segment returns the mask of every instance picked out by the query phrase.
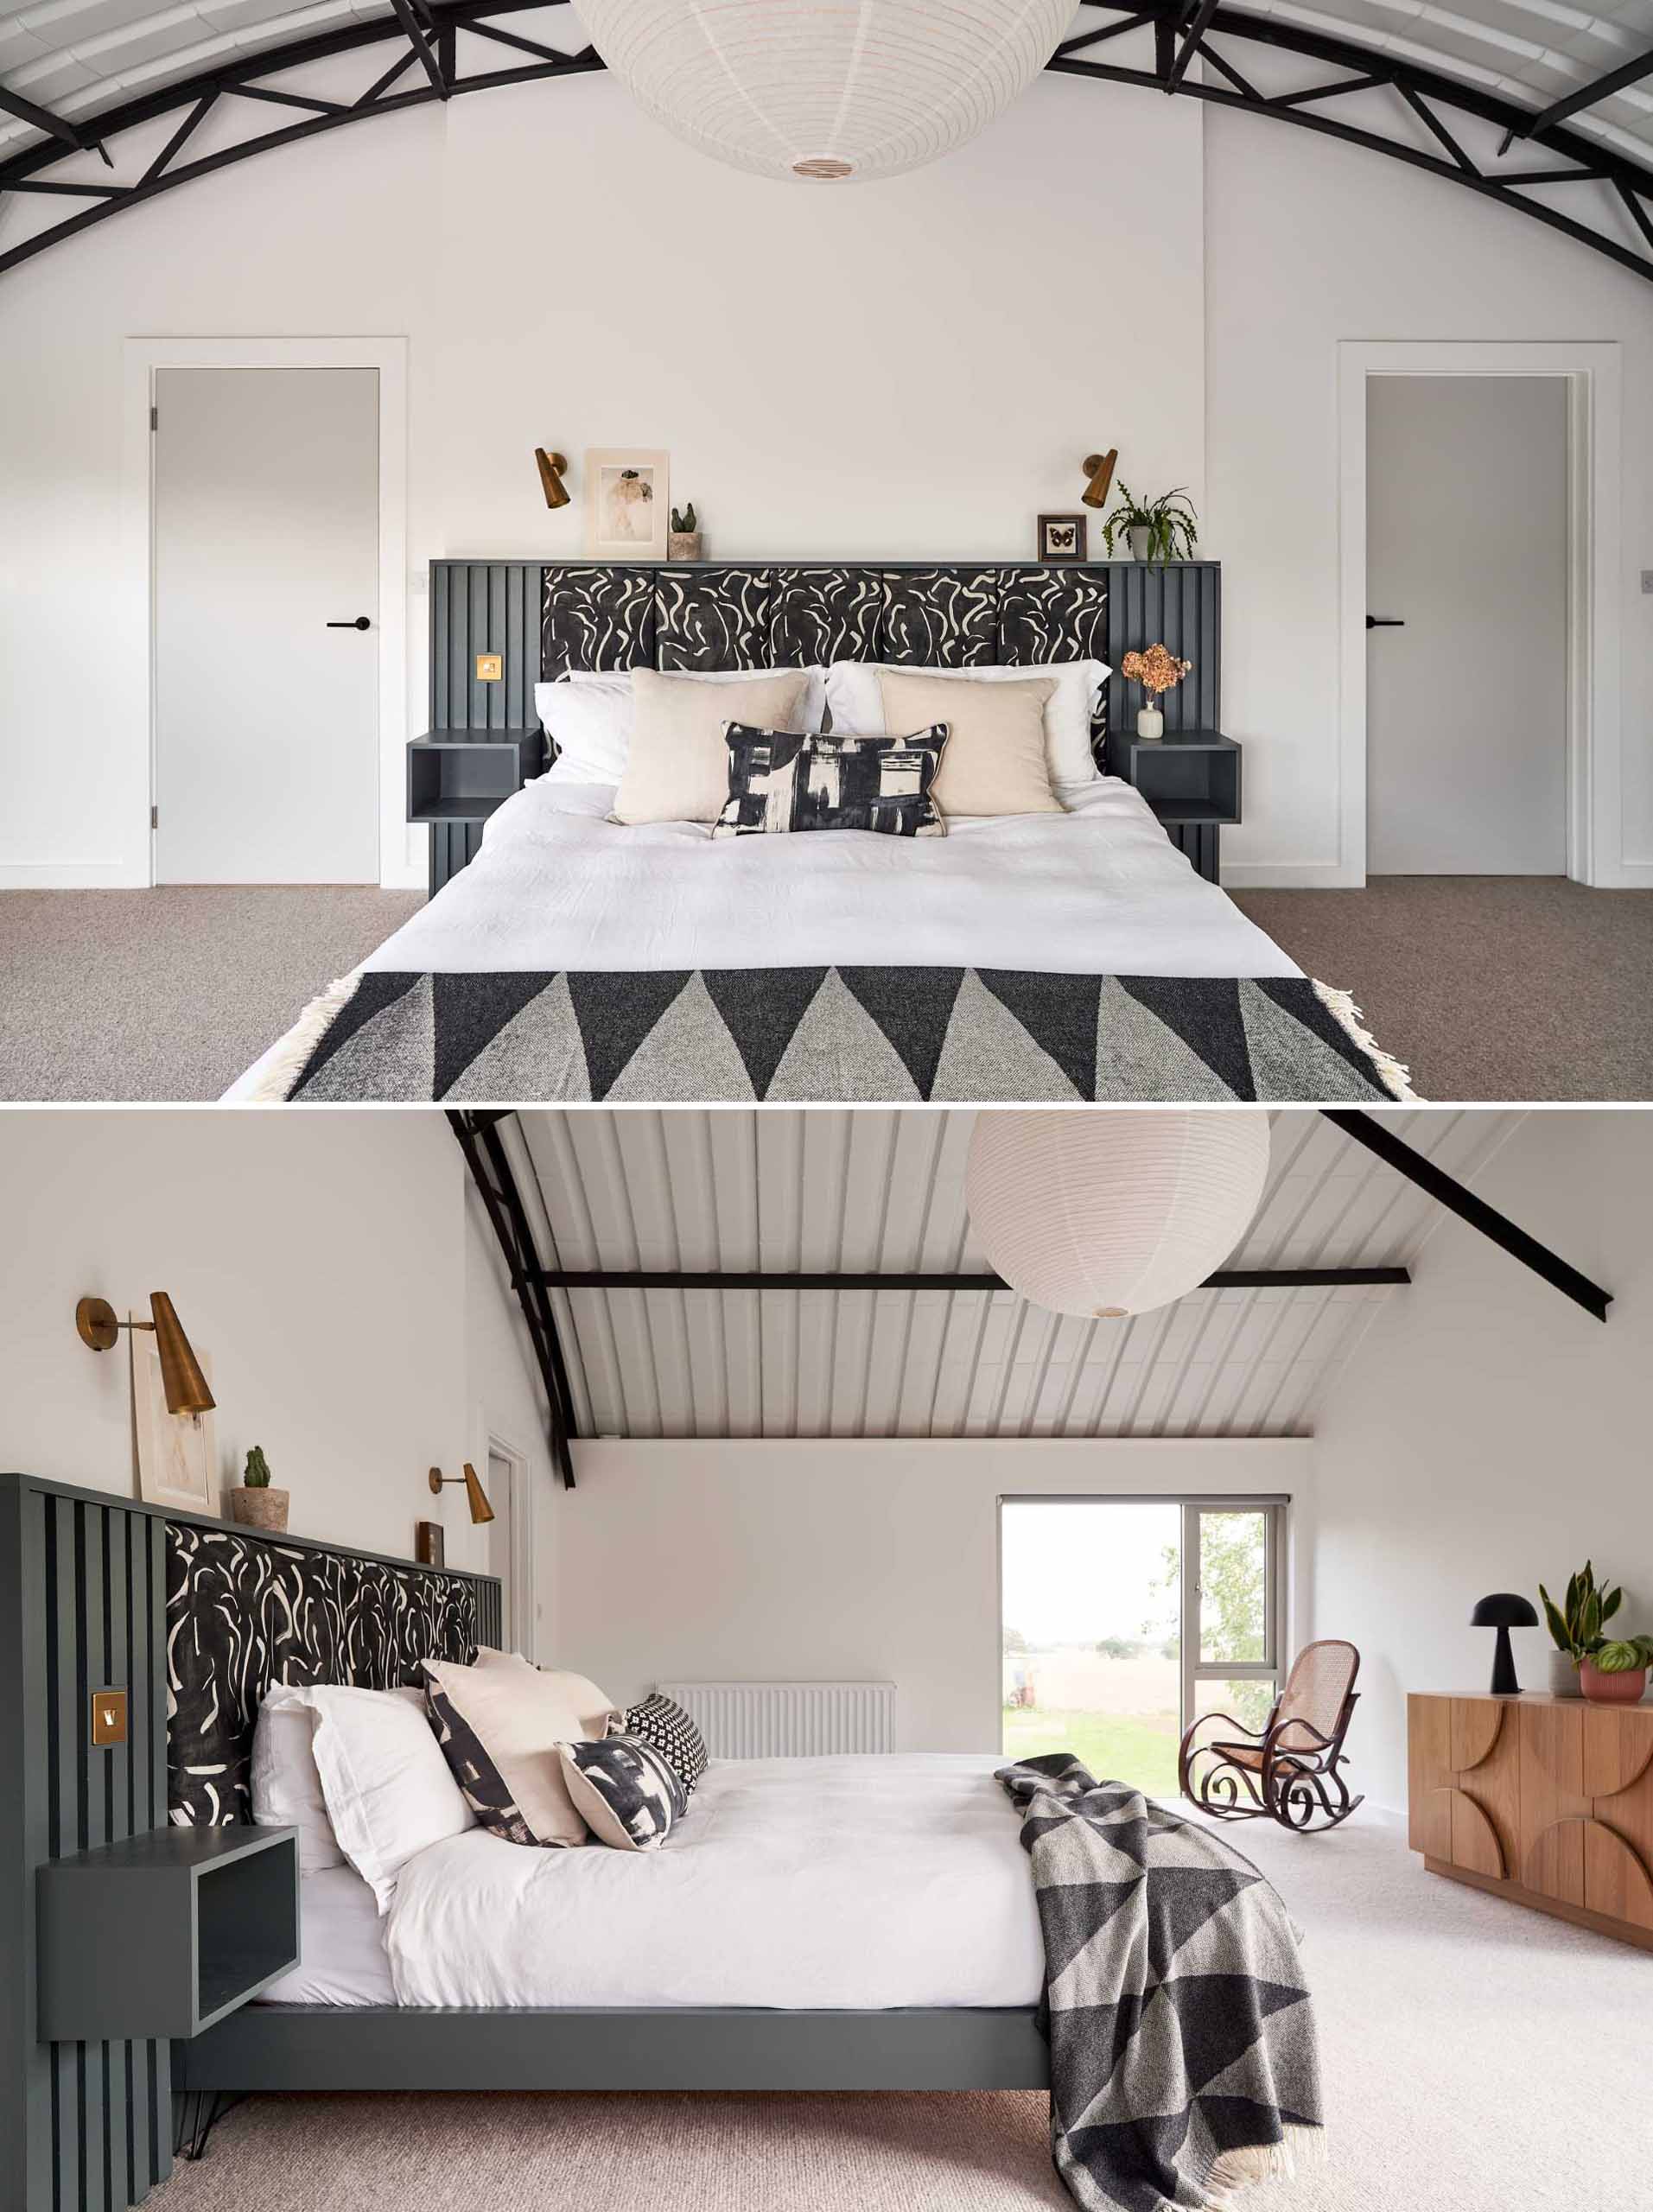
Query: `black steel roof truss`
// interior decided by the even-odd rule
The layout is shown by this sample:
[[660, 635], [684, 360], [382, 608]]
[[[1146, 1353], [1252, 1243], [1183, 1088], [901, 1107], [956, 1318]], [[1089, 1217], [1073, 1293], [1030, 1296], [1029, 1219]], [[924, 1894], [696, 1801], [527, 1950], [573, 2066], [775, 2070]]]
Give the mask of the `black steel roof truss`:
[[[1253, 16], [1224, 0], [1092, 0], [1119, 16], [1064, 40], [1048, 66], [1052, 72], [1188, 97], [1290, 123], [1405, 162], [1490, 198], [1653, 281], [1653, 168], [1566, 127], [1566, 118], [1653, 70], [1653, 54], [1627, 64], [1546, 110], [1531, 111], [1482, 87], [1284, 19]], [[307, 37], [117, 104], [79, 126], [1, 92], [0, 101], [41, 131], [41, 140], [0, 161], [0, 192], [57, 193], [92, 203], [0, 253], [0, 272], [29, 259], [117, 212], [250, 157], [355, 120], [467, 92], [597, 71], [604, 65], [590, 46], [566, 54], [504, 28], [496, 18], [569, 0], [391, 0], [394, 12]], [[170, 114], [183, 120], [135, 182], [101, 187], [41, 173], [93, 149], [110, 160], [105, 141]], [[390, 40], [400, 47], [395, 60], [361, 96], [347, 103], [268, 81], [307, 65]], [[191, 161], [179, 158], [200, 123], [226, 93], [297, 111], [301, 118]], [[1535, 139], [1567, 167], [1503, 175], [1472, 160], [1446, 115], [1493, 125], [1505, 138]], [[1236, 41], [1255, 44], [1343, 73], [1333, 80], [1262, 94], [1224, 51]], [[1327, 111], [1345, 95], [1388, 87], [1404, 112], [1429, 132], [1434, 146]], [[1556, 204], [1554, 187], [1604, 186], [1624, 214], [1634, 238], [1598, 228]], [[460, 31], [522, 55], [511, 67], [460, 70], [455, 55]], [[1150, 27], [1154, 35], [1153, 67], [1125, 67], [1098, 55], [1106, 44]], [[1188, 73], [1197, 54], [1213, 74], [1198, 81]]]

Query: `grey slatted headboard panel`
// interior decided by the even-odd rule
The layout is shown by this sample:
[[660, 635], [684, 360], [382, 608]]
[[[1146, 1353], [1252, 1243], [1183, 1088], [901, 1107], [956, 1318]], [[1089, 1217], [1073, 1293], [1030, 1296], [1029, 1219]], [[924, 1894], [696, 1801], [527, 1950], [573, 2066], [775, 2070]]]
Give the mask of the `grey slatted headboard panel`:
[[[168, 1823], [168, 1537], [181, 1529], [227, 1535], [221, 1523], [168, 1515], [138, 1502], [3, 1472], [0, 1476], [0, 2151], [5, 2203], [24, 2212], [125, 2212], [171, 2171], [171, 2045], [161, 2040], [41, 2044], [36, 2035], [35, 1888], [39, 1865]], [[274, 1540], [278, 1555], [467, 1586], [479, 1642], [499, 1643], [501, 1589], [497, 1579], [429, 1571], [292, 1537]], [[88, 1737], [92, 1692], [113, 1686], [128, 1689], [128, 1741], [94, 1750]], [[379, 1609], [364, 1649], [388, 1651]], [[234, 1537], [251, 1547], [264, 1540], [238, 1529]]]
[[[1065, 566], [1006, 563], [773, 563], [652, 564], [439, 561], [431, 565], [430, 727], [479, 730], [533, 726], [533, 683], [571, 668], [787, 666], [834, 658], [932, 660], [944, 664], [1018, 664], [1097, 651], [1116, 672], [1108, 683], [1106, 725], [1128, 729], [1143, 695], [1116, 672], [1125, 652], [1158, 640], [1195, 664], [1192, 675], [1165, 701], [1167, 727], [1220, 728], [1221, 576], [1217, 563], [1183, 563], [1160, 569], [1122, 561]], [[504, 681], [476, 683], [475, 655], [501, 653]]]

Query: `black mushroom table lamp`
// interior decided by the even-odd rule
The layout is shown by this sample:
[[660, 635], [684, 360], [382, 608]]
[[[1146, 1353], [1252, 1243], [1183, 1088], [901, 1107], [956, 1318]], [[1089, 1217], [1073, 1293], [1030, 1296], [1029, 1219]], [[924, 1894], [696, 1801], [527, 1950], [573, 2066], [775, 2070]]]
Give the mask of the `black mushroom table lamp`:
[[1518, 1695], [1520, 1688], [1516, 1676], [1509, 1632], [1510, 1628], [1538, 1625], [1538, 1615], [1530, 1601], [1517, 1593], [1503, 1592], [1488, 1595], [1477, 1602], [1471, 1617], [1471, 1625], [1496, 1628], [1497, 1632], [1490, 1693], [1495, 1695]]

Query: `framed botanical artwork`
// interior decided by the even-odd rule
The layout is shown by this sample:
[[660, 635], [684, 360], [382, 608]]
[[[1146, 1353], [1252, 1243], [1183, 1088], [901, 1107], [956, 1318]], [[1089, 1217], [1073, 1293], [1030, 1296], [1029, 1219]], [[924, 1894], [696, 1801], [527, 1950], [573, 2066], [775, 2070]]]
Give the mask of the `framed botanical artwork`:
[[1037, 559], [1045, 563], [1079, 563], [1087, 561], [1088, 519], [1084, 514], [1041, 514], [1037, 520]]
[[588, 448], [585, 454], [585, 484], [587, 514], [587, 555], [602, 561], [664, 561], [667, 558], [670, 516], [667, 452], [657, 449]]
[[[135, 1328], [130, 1332], [134, 1416], [139, 1495], [144, 1502], [192, 1513], [219, 1516], [222, 1508], [214, 1412], [175, 1415], [168, 1409], [156, 1340], [149, 1333]], [[210, 1388], [213, 1376], [210, 1356], [195, 1346], [197, 1360]]]

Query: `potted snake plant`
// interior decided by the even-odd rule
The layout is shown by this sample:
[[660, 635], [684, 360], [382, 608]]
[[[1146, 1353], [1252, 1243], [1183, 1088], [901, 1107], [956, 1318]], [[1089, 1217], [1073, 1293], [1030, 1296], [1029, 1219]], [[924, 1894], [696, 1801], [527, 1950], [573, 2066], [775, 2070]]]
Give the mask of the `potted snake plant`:
[[263, 1448], [255, 1445], [247, 1453], [242, 1485], [230, 1491], [232, 1517], [239, 1524], [276, 1533], [286, 1531], [290, 1493], [284, 1488], [271, 1487], [270, 1468]]

